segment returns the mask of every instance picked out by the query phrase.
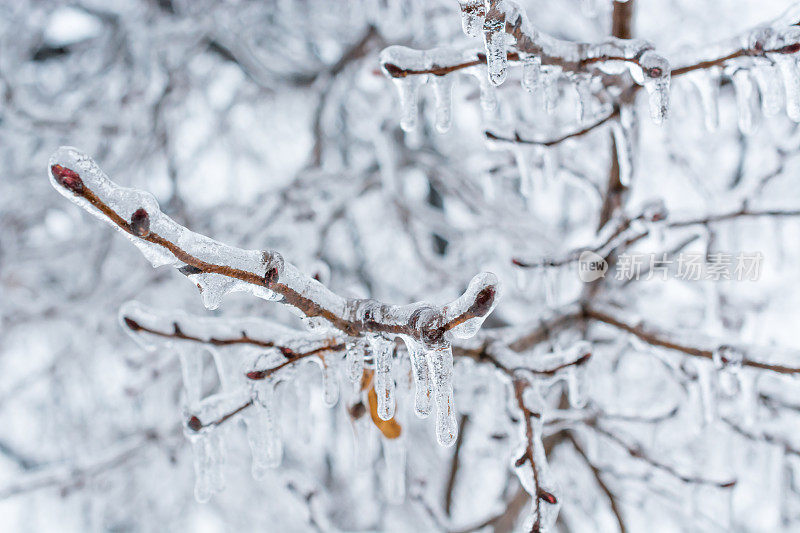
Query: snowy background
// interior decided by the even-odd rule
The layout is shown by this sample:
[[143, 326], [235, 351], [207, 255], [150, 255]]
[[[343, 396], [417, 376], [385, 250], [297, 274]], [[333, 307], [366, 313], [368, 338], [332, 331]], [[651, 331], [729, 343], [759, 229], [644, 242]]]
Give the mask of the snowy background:
[[[400, 304], [421, 301], [442, 305], [461, 295], [474, 275], [487, 270], [499, 278], [503, 297], [479, 333], [513, 344], [545, 321], [572, 312], [586, 292], [574, 269], [519, 267], [603, 242], [597, 231], [613, 153], [606, 126], [538, 152], [486, 141], [485, 130], [549, 139], [575, 129], [576, 96], [569, 80], [560, 80], [554, 114], [541, 109], [540, 95], [520, 88], [520, 69], [511, 63], [494, 110], [481, 109], [481, 84], [475, 76], [454, 74], [452, 125], [444, 134], [434, 128], [435, 104], [431, 86], [422, 86], [417, 129], [404, 132], [397, 89], [381, 68], [381, 51], [391, 45], [483, 51], [483, 41], [464, 34], [456, 0], [285, 0], [220, 2], [177, 0], [55, 2], [22, 0], [0, 4], [0, 371], [0, 531], [509, 531], [524, 528], [530, 505], [513, 468], [521, 427], [509, 381], [490, 364], [456, 353], [455, 396], [461, 437], [454, 448], [437, 445], [433, 421], [414, 417], [407, 356], [397, 356], [399, 441], [387, 443], [371, 422], [354, 424], [346, 376], [336, 406], [325, 406], [318, 365], [303, 365], [278, 389], [277, 418], [284, 450], [282, 464], [257, 481], [251, 476], [251, 454], [242, 423], [233, 419], [225, 429], [225, 490], [198, 504], [191, 445], [184, 436], [186, 396], [176, 346], [155, 342], [145, 351], [120, 322], [119, 310], [133, 299], [171, 323], [173, 311], [222, 320], [235, 331], [244, 316], [302, 329], [306, 326], [284, 307], [241, 293], [229, 294], [218, 310], [206, 310], [195, 286], [168, 267], [154, 269], [127, 240], [59, 195], [48, 180], [48, 160], [60, 145], [74, 146], [92, 157], [117, 184], [152, 192], [165, 214], [192, 230], [230, 245], [253, 250], [272, 249], [338, 294]], [[556, 531], [614, 531], [621, 516], [628, 531], [789, 531], [800, 528], [800, 382], [792, 374], [748, 367], [732, 372], [717, 361], [652, 345], [618, 327], [581, 319], [499, 359], [512, 368], [569, 358], [589, 343], [592, 358], [578, 373], [532, 382], [545, 417], [544, 444], [560, 509]], [[645, 90], [638, 93], [633, 179], [618, 215], [632, 217], [654, 206], [678, 222], [748, 208], [785, 212], [800, 210], [799, 130], [783, 111], [765, 117], [756, 103], [752, 128], [742, 127], [743, 104], [729, 69], [671, 81], [669, 118], [660, 126], [650, 121]], [[596, 308], [657, 325], [684, 346], [740, 345], [749, 360], [800, 368], [797, 339], [800, 249], [798, 216], [754, 216], [684, 227], [636, 226], [650, 233], [628, 252], [762, 253], [762, 267], [758, 281], [616, 281], [611, 276], [591, 301]], [[717, 57], [717, 44], [775, 19], [794, 4], [790, 1], [635, 0], [633, 32], [674, 65]], [[609, 38], [613, 3], [609, 0], [520, 1], [535, 28], [560, 39], [593, 43]], [[711, 129], [698, 87], [716, 87], [720, 123]], [[773, 78], [780, 99], [800, 98], [800, 88]], [[210, 370], [203, 375], [204, 394], [215, 392], [219, 378]], [[574, 386], [589, 400], [564, 401]], [[196, 349], [211, 370], [212, 349]], [[699, 481], [736, 479], [732, 488]], [[647, 456], [637, 459], [615, 437]], [[591, 108], [603, 117], [603, 101]]]

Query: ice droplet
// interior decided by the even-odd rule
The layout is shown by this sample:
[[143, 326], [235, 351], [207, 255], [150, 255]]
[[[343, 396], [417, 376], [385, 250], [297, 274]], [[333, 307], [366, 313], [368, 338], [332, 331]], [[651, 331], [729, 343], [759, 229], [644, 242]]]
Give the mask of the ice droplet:
[[394, 342], [386, 339], [379, 335], [370, 335], [369, 340], [375, 362], [375, 374], [374, 387], [378, 402], [378, 416], [383, 420], [389, 420], [394, 416], [395, 408], [395, 386], [392, 374], [392, 359]]

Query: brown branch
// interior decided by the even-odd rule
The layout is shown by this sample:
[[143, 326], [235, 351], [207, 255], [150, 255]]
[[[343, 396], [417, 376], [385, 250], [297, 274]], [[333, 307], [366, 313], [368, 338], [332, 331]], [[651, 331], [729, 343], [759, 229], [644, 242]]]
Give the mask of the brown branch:
[[[671, 339], [668, 335], [652, 327], [641, 324], [630, 324], [619, 318], [599, 310], [593, 307], [587, 306], [584, 310], [585, 317], [594, 320], [607, 324], [632, 334], [641, 340], [651, 345], [681, 352], [691, 356], [704, 358], [712, 360], [714, 351], [708, 349], [684, 344]], [[800, 368], [789, 367], [784, 365], [765, 363], [744, 358], [742, 364], [749, 367], [772, 371], [783, 374], [795, 374], [800, 373]]]
[[724, 481], [711, 480], [699, 477], [688, 476], [680, 473], [672, 466], [657, 460], [649, 456], [638, 446], [634, 446], [629, 444], [613, 433], [602, 427], [596, 422], [589, 421], [585, 424], [601, 435], [612, 441], [627, 451], [630, 456], [642, 460], [655, 468], [669, 474], [674, 477], [686, 483], [714, 486], [720, 488], [731, 488], [736, 485], [736, 480]]
[[784, 448], [783, 449], [785, 453], [793, 455], [800, 456], [800, 450], [787, 441], [771, 434], [761, 434], [759, 435], [749, 432], [728, 418], [722, 416], [722, 420], [738, 434], [750, 440], [757, 441], [755, 442], [761, 441]]
[[452, 460], [445, 492], [445, 513], [449, 516], [451, 515], [452, 499], [456, 483], [457, 474], [460, 466], [460, 454], [464, 438], [465, 429], [469, 422], [469, 417], [466, 415], [461, 415], [459, 423], [458, 435], [456, 441]]
[[592, 472], [598, 485], [605, 494], [609, 501], [613, 513], [617, 521], [621, 533], [626, 533], [627, 529], [615, 495], [604, 481], [600, 469], [595, 466], [590, 460], [582, 447], [570, 432], [567, 438], [569, 439], [577, 453], [580, 455]]
[[[522, 268], [558, 267], [578, 261], [582, 252], [589, 251], [604, 255], [606, 258], [615, 252], [624, 250], [649, 235], [651, 230], [647, 229], [634, 233], [617, 243], [614, 242], [632, 227], [632, 222], [645, 220], [655, 225], [662, 225], [667, 228], [681, 228], [698, 225], [707, 226], [716, 223], [742, 218], [773, 217], [800, 217], [800, 209], [751, 209], [745, 205], [733, 211], [680, 220], [671, 221], [665, 217], [647, 219], [643, 213], [631, 218], [625, 218], [614, 231], [601, 243], [592, 247], [586, 247], [573, 250], [559, 258], [545, 258], [538, 261], [528, 261], [518, 258], [512, 258], [512, 265]], [[608, 248], [613, 243], [614, 247]]]
[[[538, 413], [533, 413], [525, 404], [523, 396], [525, 389], [528, 385], [526, 381], [517, 378], [513, 383], [515, 398], [523, 416], [523, 422], [525, 426], [525, 434], [526, 442], [525, 449], [522, 456], [516, 460], [515, 466], [519, 467], [528, 462], [533, 473], [534, 486], [538, 497], [531, 496], [534, 500], [535, 511], [536, 519], [532, 528], [533, 533], [540, 531], [541, 513], [541, 500], [544, 496], [540, 487], [538, 471], [536, 466], [534, 448], [534, 432], [531, 418], [542, 416]], [[554, 498], [551, 494], [547, 493], [550, 498]]]
[[483, 133], [487, 139], [496, 141], [543, 146], [550, 146], [558, 144], [566, 140], [584, 135], [592, 131], [602, 125], [611, 120], [619, 115], [619, 109], [615, 108], [613, 111], [591, 124], [586, 126], [579, 130], [565, 134], [561, 136], [548, 140], [537, 140], [525, 139], [515, 132], [514, 137], [506, 137], [499, 135], [487, 130]]
[[354, 307], [365, 311], [363, 318], [342, 317], [286, 284], [281, 282], [278, 267], [273, 267], [263, 275], [225, 265], [220, 265], [201, 260], [167, 239], [150, 230], [148, 213], [143, 209], [138, 209], [130, 223], [124, 219], [112, 208], [85, 185], [76, 171], [59, 165], [53, 165], [50, 171], [57, 182], [76, 196], [84, 199], [103, 214], [114, 225], [133, 236], [167, 250], [185, 265], [181, 270], [188, 275], [203, 273], [217, 274], [265, 288], [283, 297], [282, 302], [297, 308], [307, 317], [322, 317], [332, 325], [349, 336], [360, 336], [368, 332], [388, 333], [394, 335], [408, 335], [427, 344], [438, 344], [447, 332], [471, 319], [483, 317], [491, 311], [497, 292], [497, 286], [488, 285], [478, 292], [472, 304], [462, 313], [447, 321], [443, 320], [446, 306], [429, 315], [425, 323], [421, 323], [422, 317], [419, 307], [413, 307], [415, 311], [405, 324], [380, 321], [380, 317], [390, 312], [392, 307], [369, 300], [353, 299], [342, 300]]

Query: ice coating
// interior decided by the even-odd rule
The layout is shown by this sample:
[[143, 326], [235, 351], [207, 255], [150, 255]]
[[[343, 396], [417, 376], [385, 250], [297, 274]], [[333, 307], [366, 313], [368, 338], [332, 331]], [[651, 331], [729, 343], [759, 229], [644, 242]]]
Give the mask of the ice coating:
[[[170, 264], [200, 286], [205, 301], [217, 302], [228, 292], [245, 291], [265, 300], [281, 299], [309, 318], [324, 321], [328, 326], [319, 332], [338, 330], [348, 336], [357, 336], [369, 332], [416, 335], [416, 331], [408, 321], [421, 304], [397, 306], [383, 304], [374, 300], [346, 298], [336, 295], [316, 280], [303, 274], [273, 251], [244, 250], [223, 244], [184, 228], [161, 212], [151, 194], [121, 187], [111, 182], [89, 157], [70, 147], [62, 147], [52, 157], [50, 163], [50, 178], [53, 185], [61, 194], [121, 231], [156, 265]], [[475, 318], [479, 324], [493, 306], [476, 306], [463, 296], [445, 307], [451, 320], [459, 320], [447, 330]], [[148, 212], [150, 232], [145, 238], [133, 234], [127, 221], [140, 208]], [[66, 169], [79, 175], [80, 191], [62, 183], [54, 173], [62, 174]], [[474, 278], [494, 285], [483, 287], [493, 294], [497, 291], [497, 279], [491, 274], [484, 273]]]
[[[418, 87], [430, 76], [449, 76], [460, 70], [478, 77], [481, 87], [481, 104], [486, 113], [493, 111], [496, 105], [493, 89], [505, 81], [509, 61], [522, 62], [522, 85], [529, 91], [542, 90], [547, 110], [551, 112], [556, 95], [555, 88], [558, 77], [564, 75], [583, 77], [590, 79], [600, 71], [607, 74], [623, 75], [629, 70], [638, 83], [642, 84], [650, 95], [651, 115], [656, 122], [662, 122], [668, 113], [670, 68], [665, 58], [653, 52], [651, 43], [638, 39], [628, 40], [609, 38], [597, 43], [582, 43], [558, 39], [534, 28], [518, 4], [509, 0], [488, 0], [487, 2], [473, 1], [460, 1], [464, 33], [472, 37], [483, 35], [484, 54], [444, 49], [417, 51], [398, 46], [390, 46], [383, 51], [381, 58], [384, 73], [397, 85], [402, 101], [401, 125], [405, 128], [416, 125], [415, 98]], [[591, 94], [591, 87], [580, 84], [576, 87], [581, 93], [581, 116], [587, 116], [586, 110]], [[418, 78], [418, 82], [410, 82], [408, 78]]]

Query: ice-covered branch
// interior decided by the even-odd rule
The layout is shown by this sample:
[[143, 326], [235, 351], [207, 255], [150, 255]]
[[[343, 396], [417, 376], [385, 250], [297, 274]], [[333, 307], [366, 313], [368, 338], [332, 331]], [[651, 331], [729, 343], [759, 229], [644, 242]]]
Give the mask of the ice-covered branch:
[[[767, 362], [753, 358], [757, 355], [763, 357], [774, 356], [776, 350], [772, 348], [761, 348], [741, 345], [734, 345], [723, 342], [716, 342], [707, 339], [702, 342], [698, 340], [697, 344], [690, 344], [685, 342], [677, 335], [668, 333], [641, 322], [632, 322], [624, 317], [619, 313], [615, 314], [610, 311], [604, 311], [592, 306], [586, 306], [584, 315], [589, 319], [604, 323], [631, 334], [648, 344], [693, 356], [712, 360], [724, 366], [743, 366], [776, 372], [782, 374], [800, 374], [800, 368], [778, 363]], [[783, 355], [794, 361], [800, 360], [800, 352], [792, 351]]]
[[[162, 213], [154, 197], [148, 193], [120, 187], [107, 178], [92, 159], [73, 148], [62, 147], [50, 159], [50, 175], [53, 186], [63, 195], [113, 226], [131, 240], [154, 266], [171, 265], [196, 283], [208, 308], [218, 308], [224, 294], [235, 291], [246, 291], [263, 299], [282, 302], [294, 308], [315, 327], [327, 325], [350, 337], [368, 336], [377, 360], [378, 373], [375, 383], [389, 387], [378, 397], [387, 404], [381, 415], [388, 419], [393, 411], [392, 390], [386, 376], [391, 370], [391, 357], [387, 347], [395, 337], [401, 337], [408, 345], [418, 386], [425, 390], [434, 387], [437, 409], [437, 435], [441, 444], [452, 445], [456, 435], [455, 413], [453, 407], [451, 338], [471, 338], [495, 306], [499, 289], [496, 277], [488, 272], [474, 277], [462, 297], [442, 307], [421, 303], [399, 306], [383, 304], [374, 300], [345, 298], [337, 295], [312, 278], [302, 274], [276, 252], [244, 250], [228, 246], [186, 229]], [[427, 405], [418, 405], [418, 412], [425, 417], [431, 408]]]
[[630, 444], [620, 437], [600, 424], [594, 422], [586, 425], [596, 432], [621, 447], [632, 457], [642, 460], [653, 467], [669, 474], [685, 483], [712, 486], [720, 488], [731, 488], [736, 485], [736, 480], [719, 481], [696, 476], [692, 476], [681, 473], [676, 468], [657, 459], [648, 454], [639, 446], [634, 444]]

